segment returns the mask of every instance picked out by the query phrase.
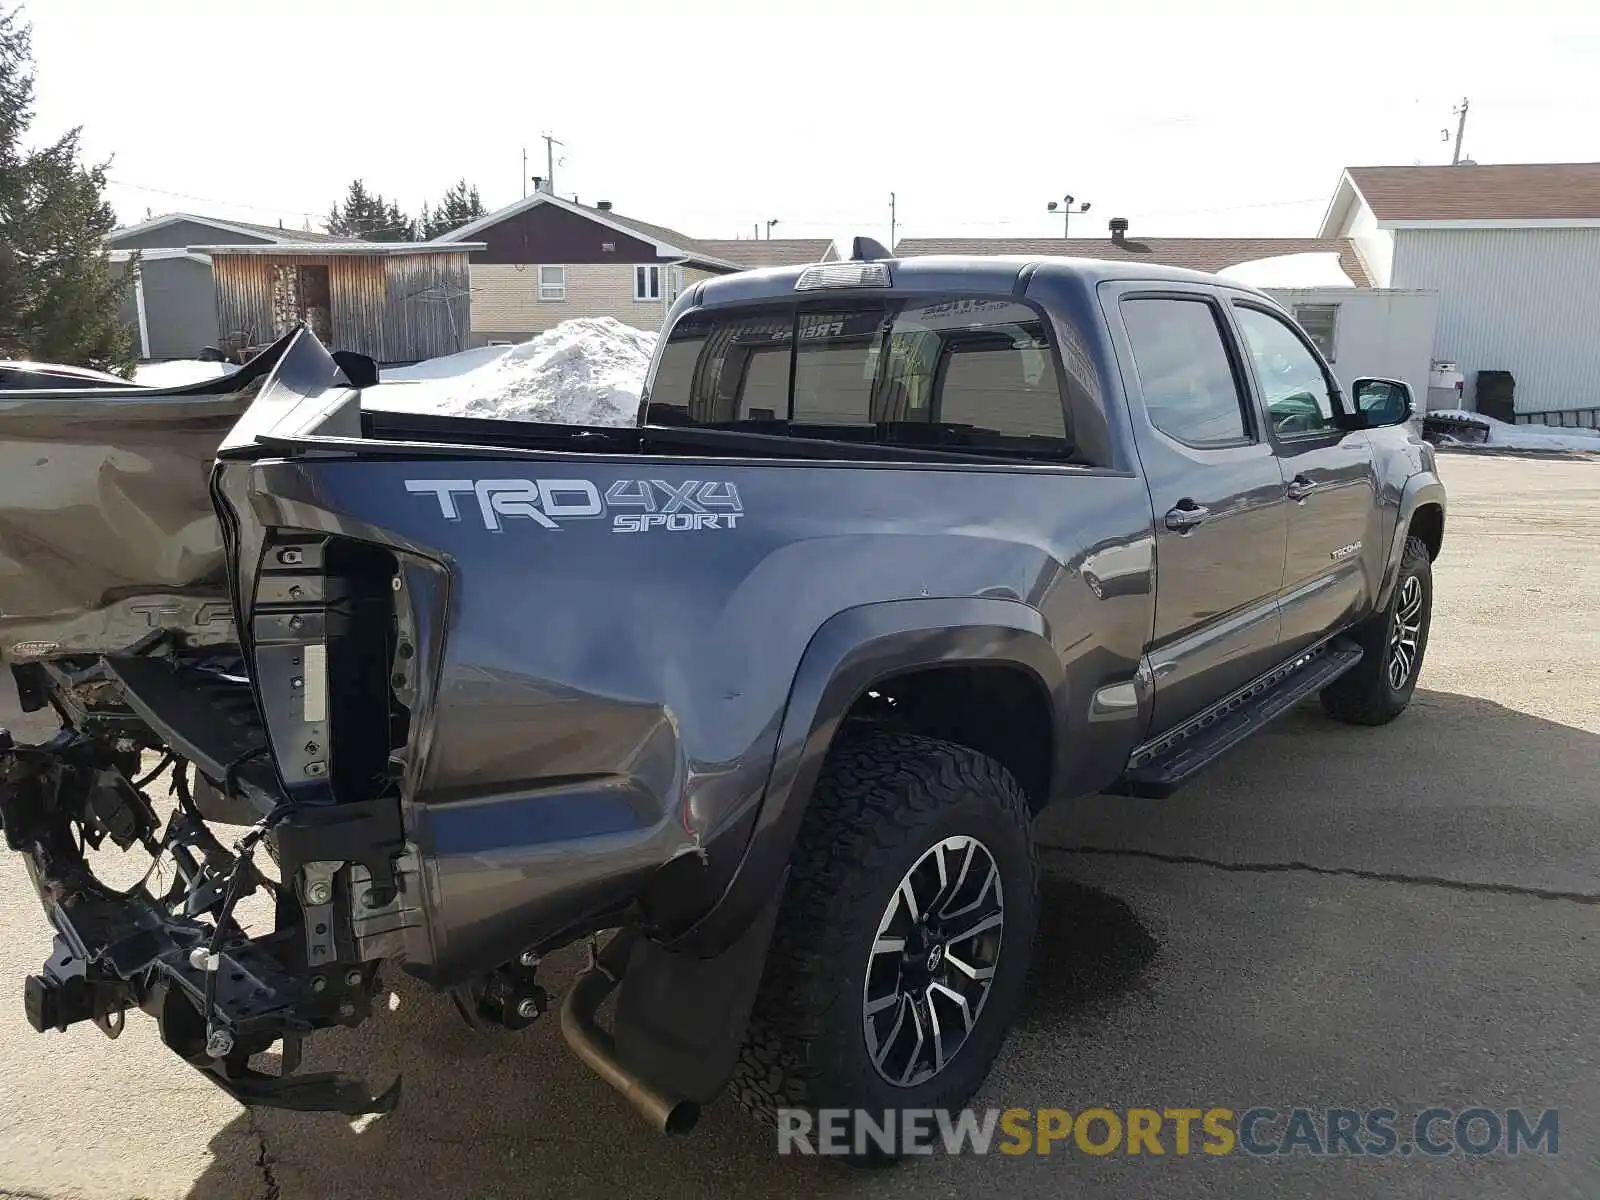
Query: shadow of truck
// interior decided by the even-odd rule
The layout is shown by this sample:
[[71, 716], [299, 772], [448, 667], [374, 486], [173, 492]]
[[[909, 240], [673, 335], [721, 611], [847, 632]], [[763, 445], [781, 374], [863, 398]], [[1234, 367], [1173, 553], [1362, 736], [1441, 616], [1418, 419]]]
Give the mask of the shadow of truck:
[[[694, 1137], [675, 1141], [656, 1136], [567, 1053], [551, 1020], [515, 1037], [478, 1035], [462, 1025], [447, 1002], [394, 973], [398, 1009], [354, 1032], [312, 1039], [306, 1067], [356, 1070], [380, 1085], [403, 1070], [406, 1098], [392, 1117], [363, 1121], [266, 1111], [241, 1114], [211, 1140], [217, 1158], [188, 1194], [192, 1200], [220, 1200], [245, 1195], [366, 1197], [550, 1195], [837, 1195], [894, 1190], [889, 1180], [858, 1174], [829, 1161], [774, 1155], [772, 1133], [755, 1125], [726, 1097], [711, 1106]], [[1558, 878], [1600, 877], [1593, 838], [1594, 779], [1600, 778], [1600, 736], [1469, 696], [1420, 690], [1408, 715], [1382, 730], [1349, 729], [1306, 705], [1170, 801], [1090, 800], [1041, 821], [1044, 841], [1089, 842], [1163, 854], [1250, 861], [1291, 845], [1309, 861], [1354, 866], [1381, 852], [1386, 870], [1444, 861], [1456, 872], [1502, 875], [1540, 868]], [[1137, 913], [1138, 894], [1121, 899], [1070, 879], [1071, 860], [1047, 854], [1039, 944], [1022, 1028], [1036, 1053], [1042, 1034], [1117, 1022], [1127, 996], [1143, 986], [1159, 948]], [[578, 961], [570, 953], [551, 960], [553, 987], [564, 985]], [[1060, 1075], [1070, 1078], [1075, 1039], [1060, 1037]], [[252, 1154], [259, 1178], [241, 1180], [241, 1154]], [[1352, 1018], [1351, 1037], [1365, 1036]]]

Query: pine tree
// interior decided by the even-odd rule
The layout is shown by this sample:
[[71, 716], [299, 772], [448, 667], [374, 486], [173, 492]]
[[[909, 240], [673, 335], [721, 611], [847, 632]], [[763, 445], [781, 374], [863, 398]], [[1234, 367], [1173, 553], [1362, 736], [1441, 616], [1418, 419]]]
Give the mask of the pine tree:
[[486, 214], [477, 187], [468, 185], [464, 177], [448, 189], [439, 205], [431, 210], [425, 205], [418, 223], [419, 236], [425, 240], [430, 240], [461, 227]]
[[[412, 222], [402, 211], [397, 203], [390, 202], [384, 209], [384, 220], [381, 227], [372, 231], [369, 235], [370, 240], [396, 242], [413, 241], [415, 232]], [[380, 205], [383, 198], [379, 197]]]
[[336, 237], [358, 240], [395, 242], [413, 240], [414, 230], [411, 221], [403, 213], [397, 203], [386, 201], [381, 194], [368, 193], [361, 178], [350, 183], [344, 200], [331, 208], [326, 224], [328, 232]]
[[335, 237], [349, 239], [361, 239], [364, 228], [369, 228], [372, 223], [372, 199], [367, 192], [362, 180], [358, 179], [351, 182], [343, 202], [332, 205], [326, 224], [327, 232]]
[[0, 358], [28, 358], [130, 373], [135, 357], [134, 333], [119, 316], [138, 266], [136, 259], [119, 272], [111, 268], [104, 238], [116, 227], [115, 214], [104, 198], [107, 164], [87, 165], [80, 160], [79, 129], [71, 130], [49, 146], [29, 150], [22, 141], [32, 122], [34, 82], [30, 30], [15, 10], [0, 9]]

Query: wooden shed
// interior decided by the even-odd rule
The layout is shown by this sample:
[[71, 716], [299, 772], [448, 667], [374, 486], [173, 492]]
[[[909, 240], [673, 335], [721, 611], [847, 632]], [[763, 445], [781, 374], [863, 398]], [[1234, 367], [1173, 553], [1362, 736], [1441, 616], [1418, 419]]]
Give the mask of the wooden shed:
[[348, 350], [370, 356], [381, 363], [407, 363], [467, 349], [470, 327], [469, 253], [483, 247], [476, 243], [305, 242], [301, 243], [194, 247], [211, 258], [220, 338], [232, 348], [264, 345], [302, 322], [331, 350]]

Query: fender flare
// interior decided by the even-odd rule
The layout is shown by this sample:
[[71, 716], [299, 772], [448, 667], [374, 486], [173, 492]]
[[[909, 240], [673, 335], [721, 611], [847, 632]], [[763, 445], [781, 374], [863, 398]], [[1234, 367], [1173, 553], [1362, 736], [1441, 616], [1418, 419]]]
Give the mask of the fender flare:
[[[1061, 659], [1051, 643], [1047, 622], [1038, 611], [1019, 601], [990, 597], [887, 601], [844, 610], [824, 622], [810, 640], [796, 670], [782, 719], [764, 797], [739, 864], [721, 898], [699, 921], [670, 944], [673, 950], [709, 958], [734, 943], [771, 900], [785, 873], [804, 813], [829, 748], [841, 722], [857, 699], [874, 684], [914, 670], [942, 665], [1003, 663], [1027, 670], [1038, 680], [1056, 714], [1066, 711], [1068, 701]], [[1053, 746], [1052, 779], [1064, 778], [1068, 764], [1065, 738]]]
[[1387, 608], [1398, 579], [1402, 558], [1412, 521], [1418, 509], [1428, 505], [1436, 505], [1442, 512], [1446, 510], [1446, 493], [1442, 482], [1435, 473], [1428, 471], [1412, 475], [1407, 479], [1401, 495], [1391, 543], [1375, 605], [1374, 611], [1381, 612]]

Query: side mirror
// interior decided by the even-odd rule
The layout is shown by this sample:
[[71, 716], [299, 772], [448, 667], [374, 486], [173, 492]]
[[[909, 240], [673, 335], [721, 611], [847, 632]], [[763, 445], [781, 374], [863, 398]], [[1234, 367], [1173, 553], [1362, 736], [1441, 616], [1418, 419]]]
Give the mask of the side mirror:
[[1352, 395], [1356, 410], [1364, 416], [1367, 429], [1405, 424], [1415, 415], [1414, 403], [1409, 386], [1405, 382], [1375, 378], [1362, 378], [1356, 380], [1352, 388]]

